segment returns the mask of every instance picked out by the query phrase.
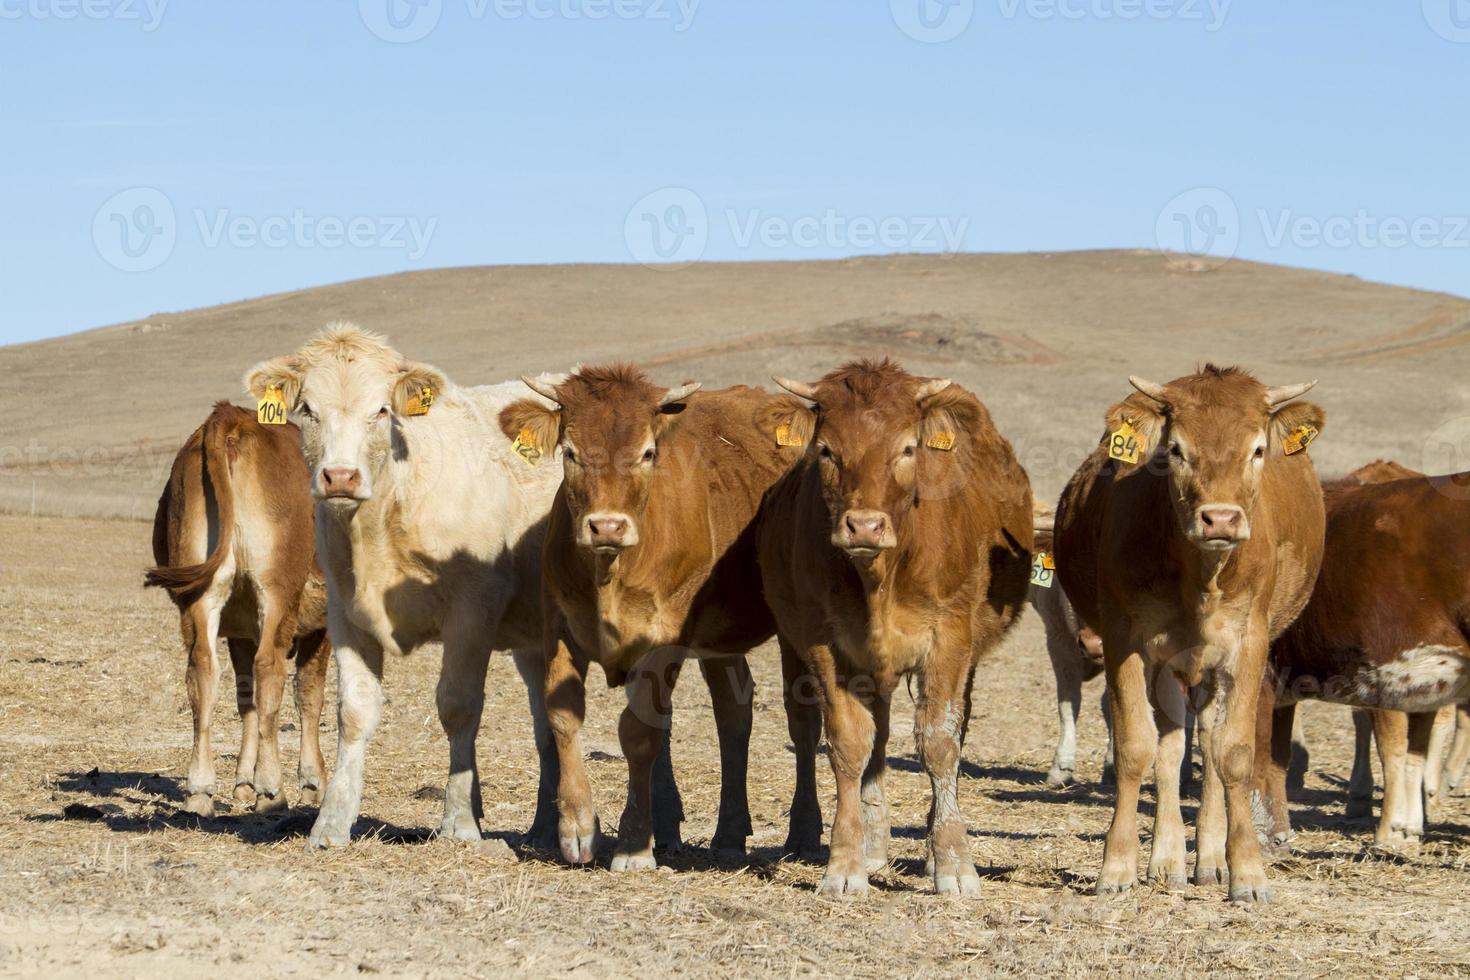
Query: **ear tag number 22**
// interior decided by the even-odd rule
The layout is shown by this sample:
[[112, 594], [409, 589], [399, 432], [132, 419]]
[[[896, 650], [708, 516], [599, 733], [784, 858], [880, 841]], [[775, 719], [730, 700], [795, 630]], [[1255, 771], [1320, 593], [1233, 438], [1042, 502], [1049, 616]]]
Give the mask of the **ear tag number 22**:
[[1109, 457], [1134, 466], [1140, 461], [1142, 447], [1138, 432], [1134, 427], [1132, 420], [1125, 420], [1118, 430], [1112, 433], [1109, 438], [1108, 449]]

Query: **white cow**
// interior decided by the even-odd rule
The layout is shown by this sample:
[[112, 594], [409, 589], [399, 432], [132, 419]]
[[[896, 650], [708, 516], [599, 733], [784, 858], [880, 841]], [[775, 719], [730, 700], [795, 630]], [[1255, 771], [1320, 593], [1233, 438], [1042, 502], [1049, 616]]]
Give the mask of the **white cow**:
[[307, 846], [344, 845], [360, 810], [366, 745], [381, 717], [384, 653], [407, 654], [422, 644], [442, 639], [444, 654], [435, 701], [451, 750], [441, 835], [479, 840], [479, 783], [475, 751], [490, 652], [511, 649], [528, 689], [542, 771], [533, 837], [555, 830], [556, 755], [547, 729], [541, 691], [541, 556], [546, 516], [561, 479], [561, 467], [529, 466], [500, 434], [496, 418], [503, 407], [526, 396], [521, 382], [461, 389], [436, 368], [404, 359], [380, 337], [347, 324], [334, 324], [294, 354], [263, 362], [247, 373], [244, 384], [254, 398], [281, 399], [299, 427], [317, 504], [317, 552], [328, 586], [329, 626], [338, 668], [339, 744], [335, 767]]

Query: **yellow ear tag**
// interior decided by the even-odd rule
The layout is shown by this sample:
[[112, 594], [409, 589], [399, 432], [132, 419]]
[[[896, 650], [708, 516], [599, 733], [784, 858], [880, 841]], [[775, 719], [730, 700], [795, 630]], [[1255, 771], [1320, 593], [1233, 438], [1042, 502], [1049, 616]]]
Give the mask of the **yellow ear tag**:
[[805, 444], [794, 436], [792, 430], [792, 425], [789, 420], [779, 423], [775, 431], [775, 435], [776, 441], [779, 446], [800, 448]]
[[1140, 460], [1142, 447], [1136, 430], [1133, 425], [1132, 420], [1125, 420], [1119, 429], [1110, 435], [1108, 450], [1109, 457], [1135, 466]]
[[950, 451], [954, 447], [956, 439], [953, 431], [939, 431], [931, 434], [926, 442], [926, 447], [942, 451]]
[[419, 393], [413, 395], [408, 399], [404, 414], [408, 416], [426, 416], [434, 402], [434, 393], [432, 387], [425, 383]]
[[1051, 588], [1055, 581], [1055, 563], [1054, 556], [1049, 552], [1043, 551], [1036, 554], [1033, 558], [1030, 583], [1041, 588]]
[[1293, 429], [1283, 442], [1283, 450], [1286, 455], [1292, 455], [1304, 451], [1319, 434], [1319, 430], [1310, 425], [1302, 424]]
[[530, 428], [523, 428], [518, 434], [512, 445], [513, 450], [530, 465], [536, 465], [543, 454], [538, 447], [535, 436]]
[[282, 388], [278, 385], [272, 385], [267, 387], [257, 406], [257, 423], [268, 425], [284, 425], [287, 420], [287, 412]]

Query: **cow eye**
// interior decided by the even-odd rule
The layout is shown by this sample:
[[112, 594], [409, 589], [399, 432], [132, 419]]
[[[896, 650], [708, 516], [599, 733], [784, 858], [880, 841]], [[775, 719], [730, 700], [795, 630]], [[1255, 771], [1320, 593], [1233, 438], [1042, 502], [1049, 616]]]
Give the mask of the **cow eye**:
[[563, 452], [565, 461], [575, 464], [578, 460], [577, 453], [569, 446], [565, 446]]
[[317, 417], [315, 413], [307, 402], [303, 400], [300, 404], [299, 409], [303, 416], [310, 420], [315, 421]]
[[389, 414], [389, 408], [385, 405], [380, 408], [376, 414], [376, 418], [386, 418]]
[[1266, 451], [1264, 446], [1258, 446], [1254, 452], [1254, 458], [1259, 460], [1264, 458]]
[[1177, 443], [1171, 443], [1169, 447], [1169, 453], [1171, 457], [1182, 461], [1184, 458], [1184, 454], [1179, 444]]
[[821, 445], [818, 449], [819, 456], [823, 459], [828, 460], [833, 460], [833, 455], [830, 449], [825, 445]]
[[914, 457], [917, 448], [913, 445], [908, 445], [903, 448], [902, 455], [905, 457]]
[[656, 452], [655, 448], [651, 447], [644, 451], [642, 457], [642, 461], [646, 463], [652, 462], [655, 458]]

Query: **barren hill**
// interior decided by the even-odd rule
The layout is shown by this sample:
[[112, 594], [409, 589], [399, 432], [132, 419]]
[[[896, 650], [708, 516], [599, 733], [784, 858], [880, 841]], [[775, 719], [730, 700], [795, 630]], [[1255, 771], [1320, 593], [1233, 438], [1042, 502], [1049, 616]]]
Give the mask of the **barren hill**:
[[480, 383], [616, 357], [640, 362], [665, 383], [695, 377], [709, 384], [764, 383], [772, 372], [812, 378], [850, 357], [889, 353], [916, 372], [950, 376], [979, 392], [1022, 455], [1040, 495], [1052, 496], [1098, 434], [1102, 410], [1126, 393], [1129, 372], [1167, 381], [1206, 360], [1247, 365], [1272, 384], [1320, 377], [1317, 398], [1330, 412], [1329, 430], [1313, 450], [1323, 471], [1340, 470], [1378, 455], [1439, 469], [1470, 467], [1470, 391], [1462, 382], [1470, 362], [1470, 300], [1365, 282], [1355, 278], [1240, 261], [1209, 270], [1185, 258], [1145, 250], [1051, 254], [880, 257], [824, 262], [701, 264], [672, 272], [631, 266], [528, 266], [433, 270], [338, 284], [182, 313], [160, 313], [139, 321], [1, 350], [0, 510], [28, 511], [34, 484], [39, 512], [149, 517], [173, 451], [217, 399], [243, 400], [238, 378], [255, 360], [289, 351], [326, 322], [345, 318], [386, 333], [407, 355], [436, 364], [461, 384]]

